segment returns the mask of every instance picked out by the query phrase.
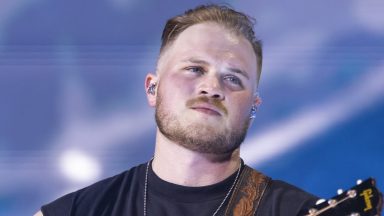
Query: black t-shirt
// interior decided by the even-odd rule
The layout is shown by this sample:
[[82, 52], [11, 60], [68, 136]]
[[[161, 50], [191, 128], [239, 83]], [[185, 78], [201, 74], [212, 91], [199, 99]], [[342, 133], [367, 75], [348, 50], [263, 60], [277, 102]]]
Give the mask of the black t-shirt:
[[[42, 206], [41, 210], [44, 216], [133, 216], [139, 216], [143, 215], [143, 207], [146, 164], [142, 164], [120, 174], [106, 179], [87, 187], [72, 193], [66, 195], [46, 205]], [[211, 216], [217, 209], [229, 190], [236, 177], [236, 172], [232, 175], [223, 181], [213, 185], [201, 187], [189, 187], [173, 184], [160, 179], [152, 170], [151, 165], [148, 174], [147, 209], [147, 215], [150, 216]], [[302, 208], [306, 208], [314, 204], [318, 198], [282, 181], [272, 180], [267, 188], [256, 213], [257, 216], [295, 216]], [[221, 208], [217, 215], [223, 215], [228, 201]]]

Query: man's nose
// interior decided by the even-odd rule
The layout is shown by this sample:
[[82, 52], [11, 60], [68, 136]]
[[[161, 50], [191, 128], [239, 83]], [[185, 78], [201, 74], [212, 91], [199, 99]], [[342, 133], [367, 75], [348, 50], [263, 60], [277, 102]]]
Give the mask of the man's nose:
[[224, 100], [224, 94], [220, 80], [215, 76], [206, 76], [201, 82], [198, 88], [198, 92], [199, 96], [204, 96], [220, 100]]

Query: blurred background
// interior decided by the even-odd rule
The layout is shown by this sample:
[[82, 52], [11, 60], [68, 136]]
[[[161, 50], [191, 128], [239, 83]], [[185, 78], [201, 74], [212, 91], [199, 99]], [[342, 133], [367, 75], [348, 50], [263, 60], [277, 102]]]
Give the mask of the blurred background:
[[[146, 73], [154, 71], [162, 29], [167, 19], [199, 4], [209, 2], [205, 1], [72, 0], [0, 0], [0, 215], [32, 215], [44, 204], [53, 200], [64, 194], [88, 185], [103, 178], [117, 174], [133, 166], [147, 161], [153, 153], [155, 131], [154, 112], [146, 103], [144, 88], [144, 80]], [[332, 197], [340, 187], [346, 189], [355, 184], [356, 179], [375, 177], [380, 189], [384, 190], [384, 2], [380, 0], [267, 1], [209, 1], [213, 3], [227, 3], [257, 19], [256, 32], [264, 44], [264, 62], [260, 90], [263, 102], [242, 149], [242, 157], [250, 165], [276, 179], [282, 179], [321, 197]]]

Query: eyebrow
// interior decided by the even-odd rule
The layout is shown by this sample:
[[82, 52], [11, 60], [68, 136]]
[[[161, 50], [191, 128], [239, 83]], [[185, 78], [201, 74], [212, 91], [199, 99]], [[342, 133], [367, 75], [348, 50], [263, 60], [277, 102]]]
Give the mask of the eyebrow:
[[[210, 64], [206, 61], [199, 59], [195, 58], [191, 57], [193, 58], [189, 58], [182, 61], [184, 62], [188, 62], [198, 64], [204, 65], [208, 65]], [[232, 67], [229, 67], [228, 70], [233, 73], [240, 74], [246, 78], [249, 79], [249, 78], [248, 74], [244, 71], [240, 69]]]
[[195, 58], [191, 57], [193, 58], [190, 58], [183, 60], [183, 62], [187, 62], [199, 64], [205, 65], [209, 65], [210, 64], [206, 61]]
[[234, 73], [240, 74], [244, 76], [245, 78], [249, 79], [249, 78], [248, 74], [244, 71], [240, 69], [236, 68], [228, 68], [228, 70]]

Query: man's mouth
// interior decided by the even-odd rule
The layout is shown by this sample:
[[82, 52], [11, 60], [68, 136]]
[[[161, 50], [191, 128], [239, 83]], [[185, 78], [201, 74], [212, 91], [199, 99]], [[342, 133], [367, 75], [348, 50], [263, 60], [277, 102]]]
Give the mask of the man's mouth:
[[199, 97], [201, 98], [197, 98], [191, 99], [186, 102], [186, 106], [189, 108], [199, 112], [202, 113], [213, 116], [223, 116], [227, 115], [227, 110], [223, 104], [222, 105], [221, 101], [210, 99], [206, 97]]
[[220, 111], [216, 108], [212, 106], [200, 105], [201, 106], [196, 106], [190, 107], [194, 110], [205, 114], [216, 116], [220, 116], [222, 115]]

